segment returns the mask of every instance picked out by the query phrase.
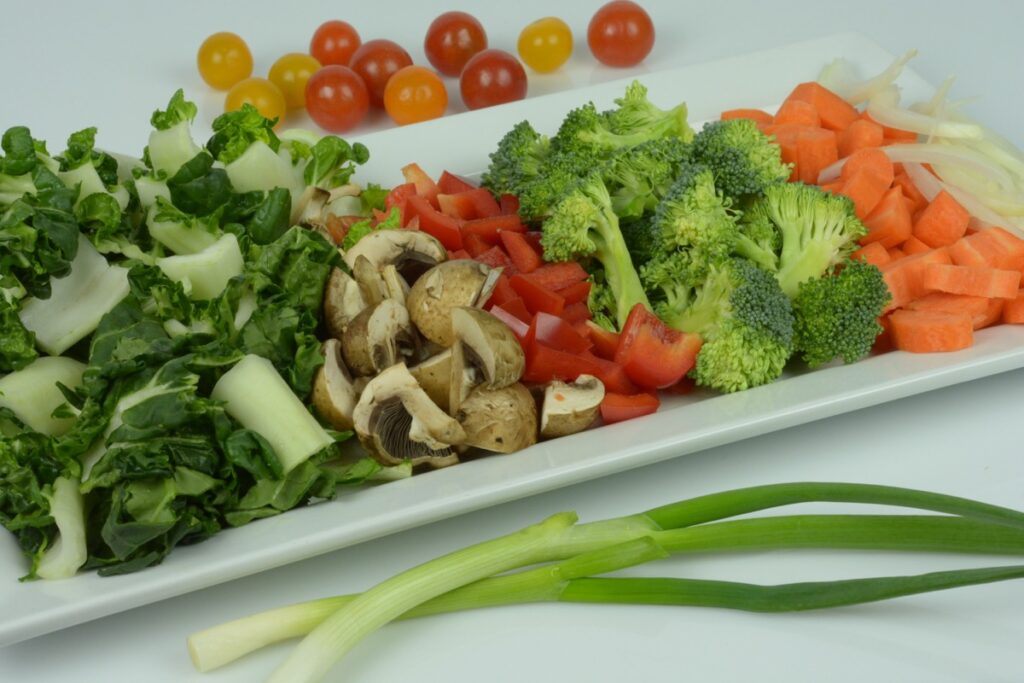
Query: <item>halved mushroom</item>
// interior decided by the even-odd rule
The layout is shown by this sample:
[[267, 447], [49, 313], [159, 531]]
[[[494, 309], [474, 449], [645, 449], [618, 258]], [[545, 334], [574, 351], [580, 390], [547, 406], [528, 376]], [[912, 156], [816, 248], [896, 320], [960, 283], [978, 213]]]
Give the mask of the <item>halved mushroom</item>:
[[381, 270], [381, 277], [384, 283], [388, 298], [394, 299], [405, 305], [410, 289], [409, 285], [394, 264], [387, 264]]
[[413, 465], [426, 464], [436, 468], [458, 463], [458, 457], [451, 446], [463, 443], [466, 435], [459, 423], [439, 408], [418, 384], [405, 365], [400, 363], [383, 370], [367, 384], [354, 411], [355, 429], [363, 445], [374, 458], [385, 465], [396, 465], [408, 459]]
[[406, 359], [415, 357], [418, 344], [418, 338], [404, 306], [392, 299], [385, 299], [374, 306], [368, 307], [352, 320], [341, 339], [344, 360], [352, 373], [358, 376], [369, 376]]
[[464, 400], [454, 415], [466, 433], [463, 445], [501, 453], [509, 453], [523, 449], [537, 442], [538, 422], [536, 404], [528, 389], [523, 385], [517, 382], [500, 389], [477, 388]]
[[431, 399], [443, 410], [448, 413], [451, 376], [451, 367], [452, 353], [451, 349], [446, 349], [409, 368], [410, 372]]
[[353, 429], [353, 412], [359, 396], [342, 358], [340, 342], [336, 339], [329, 339], [321, 346], [325, 356], [325, 362], [318, 370], [312, 390], [312, 401], [317, 413], [335, 429], [342, 431]]
[[525, 368], [525, 356], [521, 346], [509, 327], [489, 313], [473, 307], [459, 307], [451, 310], [451, 322], [455, 340], [452, 350], [449, 408], [450, 412], [458, 410], [462, 402], [476, 386], [481, 386], [487, 389], [500, 389], [519, 381]]
[[594, 422], [598, 414], [600, 405], [605, 396], [605, 387], [599, 379], [590, 375], [581, 375], [572, 382], [552, 381], [545, 386], [540, 423], [540, 433], [543, 438], [552, 438], [576, 433], [584, 430]]
[[473, 306], [477, 303], [490, 271], [489, 266], [470, 260], [455, 260], [445, 262], [433, 267], [415, 282], [410, 290], [407, 303], [413, 323], [424, 337], [444, 347], [450, 347], [454, 341], [451, 312], [454, 308]]
[[324, 299], [324, 311], [326, 327], [331, 336], [340, 339], [351, 321], [367, 307], [367, 303], [359, 285], [352, 277], [339, 268], [334, 268], [327, 283]]
[[330, 197], [330, 192], [312, 185], [305, 188], [292, 213], [292, 224], [297, 224], [309, 227], [322, 227], [326, 220], [326, 207]]
[[364, 256], [360, 255], [356, 258], [352, 268], [352, 276], [358, 284], [368, 305], [373, 306], [390, 297], [387, 294], [387, 286], [381, 274], [381, 270], [375, 266]]
[[350, 269], [354, 267], [356, 260], [363, 255], [378, 271], [388, 264], [394, 264], [408, 282], [413, 283], [426, 270], [447, 259], [447, 251], [436, 238], [418, 230], [377, 230], [366, 235], [344, 254], [344, 259]]

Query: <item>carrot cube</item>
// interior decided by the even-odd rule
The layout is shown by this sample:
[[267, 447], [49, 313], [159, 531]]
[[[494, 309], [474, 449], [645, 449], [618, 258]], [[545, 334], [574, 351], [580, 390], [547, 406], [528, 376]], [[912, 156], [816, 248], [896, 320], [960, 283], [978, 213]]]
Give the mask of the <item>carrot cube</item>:
[[973, 343], [973, 324], [970, 316], [965, 313], [949, 313], [932, 311], [898, 310], [891, 315], [891, 330], [894, 343], [898, 349], [917, 353], [943, 352], [954, 351], [970, 347]]
[[895, 247], [901, 244], [911, 236], [912, 228], [911, 216], [903, 199], [902, 190], [898, 187], [891, 187], [882, 197], [876, 206], [863, 220], [869, 230], [868, 234], [861, 238], [861, 244], [876, 242], [887, 248]]
[[950, 194], [942, 190], [921, 213], [914, 223], [913, 234], [926, 244], [933, 247], [947, 246], [952, 244], [963, 237], [970, 219], [970, 215]]
[[821, 120], [822, 127], [835, 131], [840, 131], [845, 129], [858, 119], [860, 115], [854, 107], [837, 95], [823, 86], [815, 82], [806, 82], [796, 86], [786, 100], [800, 100], [813, 105]]

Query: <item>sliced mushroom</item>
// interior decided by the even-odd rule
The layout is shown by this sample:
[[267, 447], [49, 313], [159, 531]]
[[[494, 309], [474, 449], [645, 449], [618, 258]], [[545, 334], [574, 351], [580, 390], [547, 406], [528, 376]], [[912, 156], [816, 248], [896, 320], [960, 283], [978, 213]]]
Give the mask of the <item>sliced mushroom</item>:
[[450, 389], [452, 350], [446, 349], [410, 368], [410, 372], [431, 399], [444, 411], [448, 413]]
[[584, 430], [594, 422], [598, 415], [600, 404], [604, 398], [605, 388], [600, 380], [590, 375], [581, 375], [573, 382], [552, 381], [545, 387], [540, 422], [540, 433], [543, 438], [552, 438], [576, 433]]
[[344, 258], [350, 269], [354, 267], [357, 258], [364, 255], [378, 271], [386, 265], [393, 264], [401, 272], [408, 282], [413, 283], [426, 270], [447, 259], [447, 251], [436, 238], [417, 230], [377, 230], [366, 235], [344, 254]]
[[355, 429], [363, 445], [376, 460], [387, 465], [396, 465], [408, 459], [413, 465], [427, 464], [433, 467], [444, 467], [458, 462], [458, 457], [451, 447], [464, 442], [465, 432], [459, 423], [439, 408], [417, 383], [405, 365], [400, 363], [385, 369], [367, 384], [355, 409]]
[[409, 285], [394, 264], [387, 264], [381, 270], [381, 276], [384, 283], [388, 298], [394, 299], [405, 305], [410, 289]]
[[359, 184], [352, 182], [348, 183], [337, 187], [330, 190], [328, 200], [326, 201], [330, 202], [341, 197], [358, 197], [363, 190]]
[[326, 221], [325, 210], [331, 194], [327, 191], [315, 186], [307, 186], [297, 203], [292, 213], [292, 223], [310, 227], [322, 227]]
[[352, 276], [358, 284], [368, 305], [373, 306], [388, 298], [387, 286], [381, 274], [381, 270], [375, 266], [364, 256], [360, 255], [356, 258], [352, 268]]
[[322, 349], [325, 355], [325, 361], [318, 371], [314, 383], [312, 394], [313, 405], [319, 415], [335, 429], [342, 431], [353, 429], [353, 414], [359, 395], [342, 358], [340, 342], [336, 339], [328, 339], [323, 345]]
[[405, 307], [393, 299], [386, 299], [373, 306], [366, 308], [350, 323], [341, 339], [344, 360], [352, 373], [358, 376], [369, 376], [406, 359], [415, 357], [418, 339]]
[[487, 389], [499, 389], [519, 381], [525, 368], [525, 358], [522, 348], [509, 327], [489, 313], [473, 307], [460, 307], [452, 310], [451, 319], [455, 340], [452, 350], [449, 411], [457, 411], [462, 402], [476, 386], [481, 386]]
[[450, 347], [454, 341], [451, 312], [456, 307], [474, 306], [480, 298], [480, 293], [488, 278], [490, 267], [471, 260], [456, 260], [444, 262], [433, 267], [415, 282], [410, 290], [407, 303], [413, 323], [424, 337], [444, 347]]
[[537, 442], [538, 421], [536, 404], [527, 388], [518, 382], [500, 389], [477, 388], [462, 403], [454, 416], [465, 431], [466, 435], [463, 445], [501, 453], [509, 453], [523, 449]]
[[345, 330], [354, 318], [358, 315], [368, 306], [361, 289], [356, 281], [349, 275], [339, 268], [334, 268], [329, 279], [325, 292], [324, 303], [325, 322], [329, 333], [336, 338], [341, 338]]

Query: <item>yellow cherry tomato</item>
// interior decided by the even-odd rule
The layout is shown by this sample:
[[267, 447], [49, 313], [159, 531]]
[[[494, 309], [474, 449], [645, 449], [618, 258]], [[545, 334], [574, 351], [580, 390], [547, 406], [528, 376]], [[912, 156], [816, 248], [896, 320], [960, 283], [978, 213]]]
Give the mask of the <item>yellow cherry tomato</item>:
[[252, 74], [253, 60], [250, 50], [244, 40], [236, 34], [229, 32], [218, 32], [206, 38], [200, 47], [197, 56], [197, 64], [200, 75], [207, 84], [216, 89], [226, 90]]
[[300, 109], [305, 107], [305, 93], [306, 85], [311, 76], [321, 68], [321, 64], [312, 56], [302, 53], [288, 53], [279, 58], [270, 68], [268, 77], [283, 93], [289, 109]]
[[573, 51], [573, 37], [570, 27], [561, 19], [554, 17], [546, 17], [533, 22], [525, 27], [519, 35], [517, 47], [520, 58], [533, 70], [542, 73], [554, 72], [567, 61]]
[[252, 77], [239, 82], [228, 91], [225, 101], [225, 111], [234, 111], [240, 109], [246, 103], [253, 105], [264, 117], [280, 121], [285, 116], [287, 109], [285, 97], [279, 88], [272, 82], [266, 79], [256, 77]]

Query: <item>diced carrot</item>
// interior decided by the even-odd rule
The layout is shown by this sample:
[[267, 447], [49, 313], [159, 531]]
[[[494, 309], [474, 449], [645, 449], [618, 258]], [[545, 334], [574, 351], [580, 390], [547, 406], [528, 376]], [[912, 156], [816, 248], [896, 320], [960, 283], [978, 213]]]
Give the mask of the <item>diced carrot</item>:
[[746, 119], [754, 121], [761, 124], [770, 124], [774, 121], [772, 115], [759, 109], [745, 108], [740, 108], [723, 111], [720, 117], [721, 120]]
[[[975, 239], [974, 235], [961, 238], [948, 247], [952, 262], [956, 265], [974, 267], [995, 267], [993, 260], [998, 260], [998, 256], [991, 254], [991, 245], [983, 245]], [[985, 246], [985, 251], [981, 250], [978, 246]]]
[[883, 276], [892, 296], [892, 300], [885, 310], [890, 310], [901, 307], [929, 292], [924, 285], [923, 280], [924, 271], [927, 266], [934, 263], [943, 264], [952, 263], [947, 249], [934, 249], [929, 251], [898, 259], [882, 266]]
[[1014, 324], [1024, 324], [1024, 289], [1020, 289], [1014, 299], [1005, 301], [1003, 309], [1002, 317], [1003, 323]]
[[861, 149], [873, 148], [881, 146], [883, 142], [883, 128], [874, 122], [858, 119], [852, 123], [844, 130], [838, 134], [838, 149], [840, 158], [844, 158]]
[[878, 321], [882, 329], [876, 338], [872, 346], [871, 352], [874, 354], [886, 353], [894, 349], [891, 331], [891, 314], [886, 314], [879, 317]]
[[975, 329], [981, 329], [996, 324], [1001, 320], [1003, 310], [1007, 302], [1012, 301], [1014, 299], [989, 298], [989, 308], [983, 321], [975, 321]]
[[890, 258], [890, 262], [902, 259], [906, 257], [907, 255], [903, 250], [898, 247], [893, 247], [886, 250]]
[[876, 206], [864, 219], [864, 223], [869, 229], [869, 233], [860, 239], [861, 245], [876, 242], [887, 248], [895, 247], [903, 243], [907, 238], [911, 237], [912, 229], [911, 216], [903, 199], [902, 190], [898, 187], [891, 187], [883, 196]]
[[923, 283], [926, 289], [965, 295], [1011, 299], [1016, 297], [1020, 285], [1021, 275], [1019, 271], [940, 264], [933, 263], [924, 268]]
[[821, 119], [814, 105], [807, 101], [792, 99], [787, 99], [780, 107], [776, 113], [773, 120], [774, 124], [784, 124], [791, 123], [807, 127], [812, 127], [816, 128], [821, 127]]
[[1002, 299], [992, 299], [974, 296], [953, 294], [942, 292], [934, 292], [905, 305], [907, 310], [933, 311], [951, 313], [966, 313], [971, 317], [973, 328], [976, 330], [991, 324], [997, 320], [1002, 309]]
[[895, 170], [892, 162], [884, 152], [876, 148], [866, 148], [857, 151], [849, 156], [841, 171], [840, 178], [845, 181], [850, 179], [860, 171], [869, 170], [875, 173], [885, 184], [886, 190], [892, 184], [895, 176]]
[[951, 313], [932, 311], [899, 310], [892, 313], [891, 320], [893, 340], [898, 349], [917, 353], [944, 352], [959, 350], [970, 347], [973, 343], [973, 328], [971, 317], [965, 313]]
[[807, 102], [814, 106], [819, 115], [822, 127], [835, 131], [844, 130], [859, 118], [859, 114], [855, 108], [840, 97], [823, 86], [815, 82], [799, 83], [786, 100], [799, 100]]
[[944, 190], [939, 192], [932, 201], [921, 213], [915, 222], [913, 229], [914, 235], [929, 246], [936, 247], [950, 245], [963, 237], [971, 216], [950, 194]]
[[931, 247], [930, 247], [912, 235], [906, 239], [900, 248], [907, 255], [922, 253], [931, 250]]
[[917, 142], [918, 137], [916, 133], [888, 127], [878, 123], [866, 111], [860, 114], [860, 119], [869, 121], [878, 125], [882, 125], [884, 138], [884, 144], [905, 143], [910, 143]]
[[878, 242], [871, 242], [854, 252], [851, 256], [852, 259], [859, 259], [876, 266], [880, 267], [890, 261], [890, 255], [884, 246]]
[[543, 264], [540, 254], [525, 240], [521, 233], [502, 230], [499, 234], [504, 247], [517, 270], [521, 273], [531, 273]]
[[835, 194], [840, 194], [844, 184], [842, 180], [837, 180], [830, 183], [827, 183], [820, 185], [820, 188], [825, 191]]
[[798, 179], [805, 183], [812, 184], [817, 183], [820, 172], [837, 161], [839, 157], [836, 136], [835, 132], [821, 128], [808, 127], [801, 130], [797, 137], [797, 173]]
[[789, 180], [794, 181], [798, 179], [798, 142], [800, 134], [804, 130], [802, 126], [791, 124], [775, 125], [767, 125], [764, 129], [765, 134], [773, 138], [775, 143], [779, 146], [783, 163], [792, 164], [793, 169]]
[[999, 262], [995, 263], [996, 267], [1018, 270], [1024, 270], [1024, 241], [1001, 227], [991, 227], [980, 231], [971, 239], [993, 247], [993, 253], [997, 250], [1001, 253]]
[[897, 172], [894, 177], [894, 184], [900, 187], [905, 197], [911, 201], [913, 205], [911, 212], [913, 213], [923, 209], [928, 205], [928, 200], [924, 197], [910, 178], [906, 173]]
[[858, 171], [844, 181], [840, 194], [847, 196], [854, 204], [856, 216], [863, 221], [879, 204], [891, 185], [891, 181], [870, 168], [865, 168]]

